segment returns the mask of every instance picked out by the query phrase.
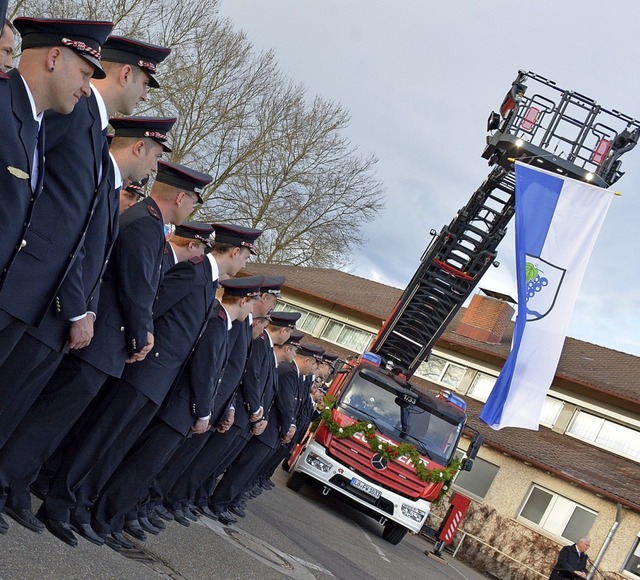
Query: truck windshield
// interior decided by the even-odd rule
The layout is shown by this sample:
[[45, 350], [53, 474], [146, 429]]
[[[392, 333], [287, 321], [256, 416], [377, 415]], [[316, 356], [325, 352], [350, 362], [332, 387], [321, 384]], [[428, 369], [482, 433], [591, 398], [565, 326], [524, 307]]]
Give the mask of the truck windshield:
[[444, 466], [448, 465], [455, 451], [462, 425], [450, 418], [427, 406], [415, 396], [401, 388], [395, 389], [390, 386], [379, 383], [360, 373], [356, 373], [338, 401], [338, 410], [358, 420], [370, 420], [380, 432], [391, 437], [399, 443], [406, 442], [415, 445], [419, 452]]

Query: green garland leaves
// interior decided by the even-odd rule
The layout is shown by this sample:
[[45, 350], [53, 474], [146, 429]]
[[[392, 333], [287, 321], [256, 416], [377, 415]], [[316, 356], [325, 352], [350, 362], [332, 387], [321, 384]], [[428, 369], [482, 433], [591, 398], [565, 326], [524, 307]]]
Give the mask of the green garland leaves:
[[421, 481], [432, 483], [442, 483], [443, 485], [436, 501], [440, 500], [448, 490], [455, 475], [460, 467], [460, 460], [455, 457], [448, 467], [434, 469], [430, 470], [425, 466], [419, 453], [414, 445], [407, 443], [395, 445], [379, 438], [374, 424], [367, 421], [358, 421], [347, 426], [340, 426], [333, 418], [332, 411], [335, 405], [335, 399], [327, 397], [320, 417], [312, 427], [312, 432], [316, 429], [321, 419], [333, 435], [339, 438], [348, 438], [361, 432], [373, 451], [391, 461], [403, 456], [410, 457], [416, 474]]

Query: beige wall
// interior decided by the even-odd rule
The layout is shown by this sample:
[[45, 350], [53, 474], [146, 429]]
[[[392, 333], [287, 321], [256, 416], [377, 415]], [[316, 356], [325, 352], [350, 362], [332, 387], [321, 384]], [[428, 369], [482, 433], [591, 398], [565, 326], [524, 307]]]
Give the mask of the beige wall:
[[[515, 524], [527, 530], [532, 530], [556, 543], [560, 546], [568, 542], [520, 521], [516, 517], [529, 490], [532, 483], [539, 485], [595, 511], [598, 515], [590, 532], [592, 546], [589, 555], [592, 560], [596, 558], [615, 520], [616, 514], [616, 505], [587, 491], [505, 455], [497, 450], [484, 446], [478, 455], [482, 458], [500, 467], [483, 503], [495, 509], [501, 520], [505, 519], [510, 520], [510, 525]], [[635, 538], [640, 531], [640, 514], [623, 508], [621, 522], [599, 568], [604, 571], [616, 572], [620, 570], [632, 547]], [[491, 536], [492, 530], [486, 529], [486, 533]], [[532, 544], [531, 549], [535, 550], [536, 546]]]

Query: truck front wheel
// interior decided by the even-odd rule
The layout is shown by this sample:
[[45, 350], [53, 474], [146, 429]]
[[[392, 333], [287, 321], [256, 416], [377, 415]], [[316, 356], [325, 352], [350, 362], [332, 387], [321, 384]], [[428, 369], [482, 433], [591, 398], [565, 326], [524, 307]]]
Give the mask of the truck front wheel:
[[382, 538], [394, 545], [397, 545], [404, 537], [407, 531], [407, 528], [397, 523], [392, 521], [388, 521], [385, 526], [383, 531]]
[[295, 471], [290, 473], [289, 477], [286, 483], [286, 486], [296, 492], [300, 491], [304, 484], [305, 483], [306, 475], [300, 472]]

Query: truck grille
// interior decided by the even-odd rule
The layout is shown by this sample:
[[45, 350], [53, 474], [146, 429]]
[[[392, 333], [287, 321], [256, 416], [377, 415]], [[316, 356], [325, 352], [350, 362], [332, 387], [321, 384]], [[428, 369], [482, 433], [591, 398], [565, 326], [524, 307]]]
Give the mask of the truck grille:
[[333, 437], [327, 451], [329, 455], [347, 466], [354, 471], [380, 486], [413, 500], [418, 499], [426, 484], [417, 479], [412, 464], [405, 465], [397, 461], [389, 461], [388, 466], [383, 470], [374, 469], [371, 464], [373, 453], [368, 445], [354, 438], [348, 438], [342, 439]]

